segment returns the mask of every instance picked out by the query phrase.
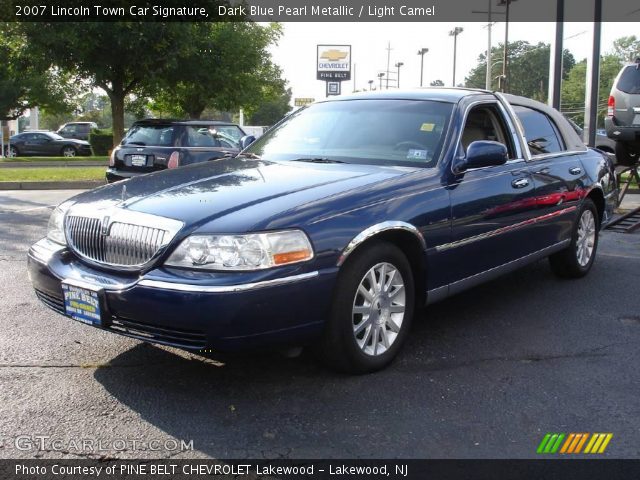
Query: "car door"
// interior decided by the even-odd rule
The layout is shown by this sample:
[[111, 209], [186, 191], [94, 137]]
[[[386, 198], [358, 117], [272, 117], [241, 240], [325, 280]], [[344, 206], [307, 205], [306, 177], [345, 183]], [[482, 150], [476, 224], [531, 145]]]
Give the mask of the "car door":
[[567, 149], [567, 144], [554, 120], [544, 112], [527, 106], [519, 105], [512, 105], [515, 112], [523, 128], [526, 142], [530, 155], [529, 167], [535, 184], [536, 212], [537, 220], [531, 231], [530, 242], [539, 250], [549, 247], [569, 238], [577, 208], [585, 192], [584, 188], [588, 180], [580, 159], [583, 152]]
[[452, 242], [445, 246], [449, 258], [451, 293], [455, 293], [456, 282], [461, 282], [527, 255], [534, 250], [527, 240], [531, 229], [529, 223], [536, 210], [534, 183], [519, 144], [515, 140], [515, 127], [498, 101], [488, 101], [475, 104], [467, 109], [457, 149], [457, 155], [463, 155], [471, 142], [478, 140], [493, 140], [505, 144], [509, 151], [509, 161], [502, 165], [467, 170], [454, 177], [453, 184], [449, 184], [452, 222]]
[[39, 146], [38, 139], [39, 134], [35, 133], [28, 133], [24, 135], [24, 139], [22, 144], [21, 153], [29, 155], [37, 154]]

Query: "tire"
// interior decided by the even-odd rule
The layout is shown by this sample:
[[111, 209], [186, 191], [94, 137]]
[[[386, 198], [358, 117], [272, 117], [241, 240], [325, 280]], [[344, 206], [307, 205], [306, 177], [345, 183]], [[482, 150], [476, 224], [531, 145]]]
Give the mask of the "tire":
[[62, 156], [67, 157], [75, 157], [77, 154], [75, 147], [71, 146], [66, 146], [61, 149]]
[[615, 154], [618, 165], [629, 166], [633, 166], [637, 164], [639, 160], [639, 156], [637, 151], [630, 147], [629, 145], [622, 142], [615, 142]]
[[6, 152], [6, 156], [12, 158], [19, 156], [19, 152], [17, 148], [15, 146], [11, 146], [7, 148]]
[[599, 217], [596, 206], [591, 199], [587, 198], [584, 200], [572, 230], [572, 235], [570, 245], [565, 249], [549, 257], [550, 264], [553, 272], [558, 276], [562, 278], [579, 278], [588, 274], [595, 260], [598, 245]]
[[[326, 364], [339, 371], [356, 374], [370, 373], [386, 367], [398, 353], [409, 331], [414, 312], [415, 295], [412, 271], [407, 258], [399, 248], [387, 242], [374, 241], [355, 252], [342, 267], [336, 283], [330, 317], [325, 328], [322, 338], [315, 350]], [[380, 282], [381, 275], [386, 279], [385, 283]], [[377, 281], [372, 280], [371, 271]], [[365, 296], [364, 291], [370, 292]]]

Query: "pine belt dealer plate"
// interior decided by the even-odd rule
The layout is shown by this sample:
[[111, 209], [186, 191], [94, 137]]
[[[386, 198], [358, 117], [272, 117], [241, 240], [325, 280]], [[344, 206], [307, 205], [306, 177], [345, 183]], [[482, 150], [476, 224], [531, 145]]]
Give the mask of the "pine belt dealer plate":
[[131, 155], [131, 162], [132, 166], [146, 166], [147, 162], [147, 156], [145, 155], [133, 154], [135, 155]]
[[95, 326], [102, 326], [102, 317], [100, 295], [99, 291], [68, 284], [63, 282], [61, 286], [63, 291], [65, 312], [68, 316], [83, 323]]

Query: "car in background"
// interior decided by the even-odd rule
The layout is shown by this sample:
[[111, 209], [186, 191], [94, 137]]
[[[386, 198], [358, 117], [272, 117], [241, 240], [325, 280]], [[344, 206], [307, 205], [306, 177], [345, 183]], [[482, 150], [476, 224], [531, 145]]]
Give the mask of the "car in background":
[[98, 125], [94, 122], [70, 122], [65, 124], [58, 129], [56, 133], [61, 136], [65, 138], [77, 139], [84, 140], [89, 140], [89, 135], [92, 129], [98, 129]]
[[615, 140], [615, 151], [618, 164], [629, 166], [637, 164], [640, 157], [640, 57], [635, 62], [624, 66], [614, 81], [608, 102], [608, 114], [605, 120], [605, 129], [609, 138]]
[[186, 165], [214, 160], [227, 156], [236, 156], [244, 146], [248, 146], [255, 137], [249, 136], [236, 124], [209, 120], [192, 120], [186, 121], [167, 119], [146, 119], [134, 123], [125, 136], [120, 145], [113, 150], [105, 177], [109, 183], [152, 172]]
[[[600, 150], [611, 154], [615, 154], [615, 141], [607, 137], [606, 131], [599, 129], [596, 132], [595, 144], [594, 146]], [[573, 120], [566, 116], [565, 117], [569, 123], [579, 136], [580, 138], [584, 140], [584, 132], [583, 128], [576, 124]]]
[[[40, 300], [52, 310], [105, 331], [193, 351], [253, 349], [265, 346], [309, 345], [331, 366], [354, 374], [375, 371], [389, 364], [412, 333], [410, 327], [415, 310], [548, 256], [553, 273], [569, 279], [586, 276], [596, 257], [599, 229], [611, 219], [618, 194], [612, 161], [603, 152], [586, 147], [561, 114], [545, 105], [525, 98], [478, 90], [437, 88], [412, 91], [387, 90], [329, 98], [291, 114], [236, 156], [142, 176], [82, 193], [62, 203], [52, 213], [47, 236], [32, 246], [28, 255], [29, 276]], [[529, 307], [527, 298], [489, 288], [480, 293]], [[579, 286], [571, 290], [549, 281], [543, 287], [558, 296], [578, 294]]]
[[91, 156], [92, 152], [90, 144], [86, 141], [75, 139], [66, 139], [54, 132], [48, 131], [28, 131], [12, 136], [6, 151], [7, 157], [26, 156], [62, 156], [66, 157], [85, 156]]

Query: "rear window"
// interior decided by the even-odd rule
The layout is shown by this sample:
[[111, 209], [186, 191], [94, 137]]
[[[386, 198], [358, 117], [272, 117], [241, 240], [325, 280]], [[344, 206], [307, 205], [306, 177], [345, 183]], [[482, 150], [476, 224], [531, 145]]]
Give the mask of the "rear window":
[[240, 145], [239, 142], [243, 135], [243, 133], [238, 127], [233, 125], [226, 126], [215, 125], [217, 126], [188, 126], [186, 129], [187, 133], [186, 142], [188, 147], [203, 147], [226, 148], [239, 149]]
[[123, 145], [159, 146], [172, 146], [176, 127], [168, 125], [135, 125], [130, 128], [122, 142]]
[[617, 87], [620, 91], [631, 94], [640, 94], [640, 69], [636, 66], [627, 66], [624, 70], [618, 82]]

